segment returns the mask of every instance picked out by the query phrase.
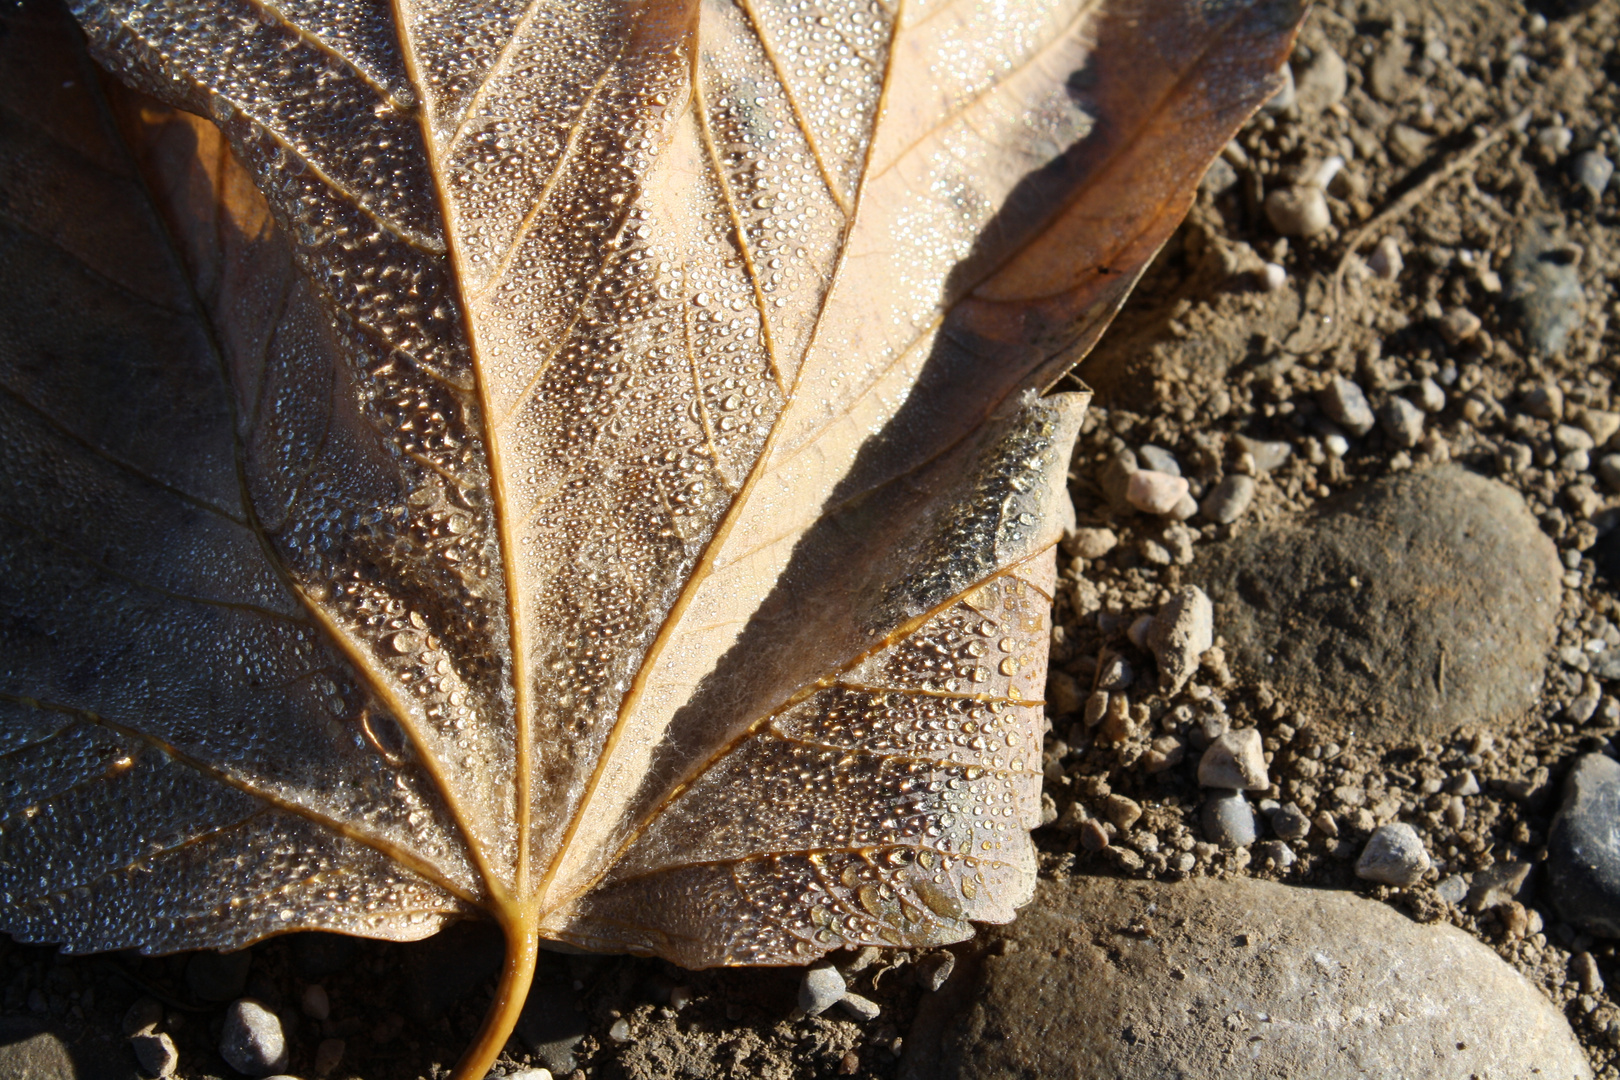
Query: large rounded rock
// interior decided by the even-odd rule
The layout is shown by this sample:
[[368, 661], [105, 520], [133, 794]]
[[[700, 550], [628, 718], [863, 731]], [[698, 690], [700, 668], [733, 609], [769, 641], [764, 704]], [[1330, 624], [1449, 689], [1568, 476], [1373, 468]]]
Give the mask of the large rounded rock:
[[1324, 502], [1314, 513], [1210, 547], [1197, 574], [1216, 603], [1216, 630], [1227, 639], [1235, 665], [1267, 680], [1326, 725], [1355, 726], [1391, 741], [1441, 734], [1460, 726], [1516, 718], [1535, 702], [1546, 654], [1554, 642], [1562, 573], [1552, 541], [1541, 532], [1521, 496], [1504, 485], [1454, 465], [1372, 483]]
[[1387, 906], [1346, 893], [1299, 888], [1254, 880], [1160, 883], [1093, 878], [1062, 884], [1042, 883], [1035, 901], [1007, 928], [998, 928], [944, 991], [926, 1000], [909, 1038], [902, 1076], [910, 1080], [973, 1080], [1010, 1077], [1213, 1080], [1274, 1076], [1318, 1080], [1394, 1076], [1587, 1078], [1593, 1074], [1566, 1021], [1544, 996], [1486, 946], [1449, 925], [1417, 925]]

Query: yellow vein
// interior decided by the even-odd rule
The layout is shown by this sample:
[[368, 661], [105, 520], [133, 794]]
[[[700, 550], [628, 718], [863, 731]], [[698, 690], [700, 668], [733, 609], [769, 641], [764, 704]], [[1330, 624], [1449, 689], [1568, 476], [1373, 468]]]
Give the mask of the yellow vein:
[[[516, 804], [514, 809], [516, 840], [514, 887], [518, 897], [527, 895], [530, 854], [533, 748], [531, 689], [526, 622], [513, 532], [499, 434], [492, 423], [495, 413], [479, 355], [478, 339], [472, 314], [463, 294], [460, 307], [473, 368], [491, 487], [491, 509], [499, 544], [507, 613], [515, 735], [514, 779]], [[444, 174], [431, 128], [429, 103], [424, 99], [418, 113], [424, 145], [444, 232], [446, 250], [455, 273], [458, 290], [465, 290], [467, 271], [457, 238], [455, 210], [442, 181]], [[407, 75], [418, 94], [426, 94], [426, 86], [402, 0], [390, 0]], [[466, 834], [473, 857], [477, 860], [492, 892], [497, 891], [498, 883], [470, 834]], [[449, 798], [448, 783], [440, 789]]]
[[586, 125], [585, 120], [587, 114], [595, 103], [602, 88], [614, 71], [614, 64], [609, 64], [588, 91], [581, 105], [577, 121], [571, 126], [563, 148], [529, 210], [519, 224], [510, 243], [482, 287], [470, 293], [469, 300], [480, 299], [501, 282], [545, 207], [572, 159]]
[[[517, 44], [527, 30], [542, 5], [541, 0], [529, 0], [511, 32], [460, 113], [453, 131], [445, 146], [452, 149], [464, 137], [466, 127], [481, 105], [488, 90], [509, 63], [517, 48]], [[405, 23], [400, 22], [400, 37], [409, 37], [409, 31]]]
[[231, 787], [271, 807], [301, 818], [380, 853], [467, 903], [481, 907], [480, 899], [470, 894], [422, 857], [383, 838], [357, 829], [348, 823], [272, 793], [235, 774], [213, 765], [182, 750], [174, 744], [129, 725], [113, 721], [93, 711], [45, 700], [0, 691], [0, 699], [33, 708], [65, 714], [144, 743], [162, 752], [170, 759], [225, 786]]
[[[540, 884], [542, 901], [561, 866], [562, 856], [576, 834], [605, 773], [607, 765], [664, 652], [672, 645], [677, 629], [704, 582], [712, 575], [715, 561], [739, 521], [755, 487], [766, 472], [774, 446], [783, 428], [782, 420], [794, 404], [794, 394], [790, 391], [743, 485], [707, 543], [700, 558], [662, 622], [619, 706], [618, 713], [561, 842]], [[834, 284], [847, 255], [848, 239], [859, 213], [874, 138], [868, 144], [862, 182], [856, 193], [855, 211], [844, 224], [837, 263], [833, 271]], [[879, 106], [874, 112], [874, 128], [881, 119], [893, 70], [894, 38], [901, 19], [897, 17], [891, 30], [890, 60], [880, 91]], [[825, 303], [810, 334], [812, 347], [824, 321]], [[699, 97], [694, 56], [693, 85], [694, 105]], [[801, 364], [795, 376], [795, 390], [806, 366]]]
[[291, 31], [301, 40], [319, 52], [339, 62], [352, 72], [379, 97], [400, 113], [410, 113], [410, 107], [398, 99], [394, 93], [355, 59], [346, 54], [317, 34], [295, 23], [278, 7], [269, 0], [243, 0], [246, 4], [270, 15], [283, 27]]
[[852, 215], [854, 209], [837, 182], [793, 88], [789, 74], [771, 43], [752, 0], [737, 0], [775, 73], [794, 118], [816, 163], [820, 175], [832, 199], [847, 219]]
[[1078, 9], [1077, 14], [1050, 39], [1038, 49], [988, 83], [965, 101], [960, 103], [910, 142], [874, 175], [874, 179], [882, 177], [894, 169], [920, 146], [959, 118], [973, 110], [985, 99], [1001, 91], [1026, 71], [1043, 63], [1049, 54], [1071, 44], [1071, 35], [1097, 6], [1100, 0], [1089, 0]]
[[761, 326], [761, 337], [773, 378], [779, 390], [785, 395], [788, 391], [777, 352], [760, 277], [747, 237], [746, 226], [735, 203], [728, 178], [720, 160], [709, 121], [698, 62], [699, 50], [694, 50], [692, 75], [692, 95], [700, 137], [728, 214], [732, 220], [737, 246], [749, 278]]

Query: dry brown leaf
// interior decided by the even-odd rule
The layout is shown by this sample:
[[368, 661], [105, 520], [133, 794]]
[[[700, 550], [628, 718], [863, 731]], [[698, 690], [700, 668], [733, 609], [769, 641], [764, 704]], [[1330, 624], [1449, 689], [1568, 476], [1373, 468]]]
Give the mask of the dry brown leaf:
[[801, 963], [840, 946], [949, 943], [1012, 915], [1033, 887], [1053, 543], [1064, 521], [1066, 462], [1084, 395], [1039, 396], [1091, 345], [1188, 204], [1205, 164], [1270, 90], [1300, 13], [1294, 0], [796, 5], [778, 0], [575, 4], [281, 0], [77, 0], [96, 57], [158, 103], [97, 80], [67, 19], [46, 0], [26, 0], [0, 38], [1, 435], [8, 455], [0, 511], [0, 889], [7, 931], [74, 950], [228, 948], [299, 928], [411, 940], [473, 913], [499, 921], [509, 948], [496, 1008], [458, 1076], [479, 1076], [507, 1038], [541, 942], [660, 955], [685, 965]]

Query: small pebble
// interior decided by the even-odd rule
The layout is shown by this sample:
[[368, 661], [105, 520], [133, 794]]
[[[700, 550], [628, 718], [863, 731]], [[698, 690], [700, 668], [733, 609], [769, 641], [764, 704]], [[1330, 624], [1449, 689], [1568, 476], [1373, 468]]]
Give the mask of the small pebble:
[[[346, 1040], [339, 1038], [328, 1038], [321, 1041], [317, 1046], [314, 1061], [314, 1073], [319, 1078], [325, 1078], [335, 1072], [342, 1061], [346, 1048]], [[508, 1080], [518, 1080], [522, 1076], [528, 1080], [551, 1080], [550, 1072], [541, 1068], [509, 1075]], [[544, 1074], [536, 1076], [528, 1076], [529, 1073]]]
[[678, 1013], [695, 1000], [695, 993], [691, 987], [683, 985], [677, 985], [670, 991], [669, 1006]]
[[1391, 281], [1398, 277], [1404, 268], [1404, 262], [1399, 243], [1387, 235], [1380, 240], [1367, 260], [1368, 269], [1381, 280]]
[[219, 1053], [231, 1067], [250, 1076], [263, 1077], [282, 1071], [288, 1066], [288, 1051], [280, 1020], [275, 1013], [258, 1001], [244, 998], [233, 1002], [228, 1009], [219, 1046]]
[[930, 992], [939, 991], [945, 984], [955, 969], [956, 959], [954, 954], [946, 950], [940, 950], [925, 955], [918, 961], [917, 968], [921, 985]]
[[1126, 501], [1134, 508], [1145, 513], [1160, 515], [1169, 514], [1183, 497], [1188, 495], [1188, 481], [1181, 477], [1149, 469], [1140, 469], [1130, 475], [1126, 490]]
[[1451, 793], [1460, 796], [1470, 796], [1477, 795], [1481, 791], [1476, 775], [1470, 770], [1465, 770], [1453, 778], [1451, 785]]
[[1591, 436], [1595, 445], [1605, 445], [1620, 429], [1620, 412], [1602, 410], [1584, 406], [1578, 406], [1569, 410], [1569, 417]]
[[1243, 847], [1253, 843], [1257, 836], [1255, 819], [1252, 811], [1241, 791], [1213, 789], [1207, 793], [1201, 809], [1201, 822], [1204, 834], [1212, 842], [1228, 848]]
[[305, 1016], [315, 1020], [327, 1020], [330, 1015], [330, 1002], [328, 994], [324, 986], [318, 983], [313, 983], [305, 987], [300, 998], [300, 1007]]
[[1446, 396], [1444, 391], [1433, 379], [1425, 377], [1418, 385], [1418, 405], [1424, 411], [1431, 414], [1438, 413], [1444, 410], [1446, 403]]
[[129, 1042], [144, 1075], [164, 1080], [176, 1072], [178, 1065], [178, 1053], [170, 1036], [166, 1033], [146, 1032], [131, 1036]]
[[1344, 59], [1330, 47], [1324, 46], [1317, 50], [1310, 60], [1299, 72], [1295, 81], [1296, 102], [1300, 110], [1307, 115], [1314, 115], [1340, 102], [1348, 90], [1348, 74]]
[[1118, 545], [1118, 536], [1113, 530], [1106, 528], [1087, 527], [1076, 529], [1066, 534], [1061, 546], [1070, 555], [1087, 559], [1096, 559], [1105, 556]]
[[1602, 992], [1605, 984], [1595, 959], [1589, 951], [1577, 952], [1570, 960], [1570, 974], [1578, 980], [1582, 992], [1586, 994], [1596, 994]]
[[608, 1035], [611, 1040], [618, 1043], [626, 1043], [632, 1041], [632, 1032], [627, 1019], [621, 1017], [613, 1022], [609, 1029]]
[[1242, 516], [1252, 503], [1257, 485], [1252, 477], [1240, 474], [1231, 474], [1222, 479], [1205, 497], [1199, 509], [1205, 518], [1220, 524], [1229, 524]]
[[1463, 307], [1453, 307], [1439, 320], [1438, 329], [1443, 339], [1450, 345], [1456, 345], [1472, 339], [1477, 335], [1482, 326], [1482, 321], [1477, 315]]
[[1438, 883], [1435, 888], [1436, 896], [1443, 901], [1450, 904], [1460, 904], [1466, 895], [1468, 887], [1467, 881], [1459, 875], [1450, 875]]
[[1264, 291], [1274, 293], [1282, 290], [1287, 285], [1288, 275], [1286, 269], [1282, 266], [1274, 262], [1266, 262], [1263, 266], [1260, 273], [1260, 283]]
[[1355, 872], [1359, 877], [1395, 886], [1409, 886], [1415, 884], [1431, 866], [1431, 861], [1415, 829], [1407, 823], [1392, 823], [1378, 827], [1372, 834], [1355, 866]]
[[1415, 447], [1423, 436], [1424, 414], [1416, 405], [1397, 395], [1391, 395], [1379, 412], [1379, 419], [1385, 431], [1397, 445], [1407, 448]]
[[1274, 833], [1279, 837], [1286, 840], [1298, 840], [1308, 835], [1311, 827], [1309, 819], [1296, 803], [1290, 802], [1277, 807], [1269, 816], [1269, 822]]
[[1207, 594], [1198, 586], [1184, 586], [1173, 593], [1170, 599], [1161, 607], [1147, 636], [1147, 644], [1157, 662], [1161, 692], [1171, 695], [1179, 692], [1196, 671], [1201, 658], [1213, 645], [1213, 606]]
[[1096, 819], [1087, 819], [1081, 827], [1079, 835], [1082, 846], [1089, 852], [1096, 853], [1109, 848], [1109, 838], [1107, 833]]
[[1268, 473], [1282, 465], [1292, 456], [1293, 448], [1289, 442], [1279, 440], [1271, 441], [1254, 439], [1239, 433], [1233, 440], [1240, 452], [1247, 455], [1251, 458], [1258, 473]]
[[1285, 236], [1307, 238], [1320, 234], [1331, 225], [1331, 215], [1323, 192], [1313, 185], [1292, 185], [1275, 189], [1266, 196], [1264, 207], [1268, 219], [1277, 232]]
[[1202, 756], [1198, 769], [1198, 783], [1206, 787], [1245, 790], [1262, 790], [1270, 786], [1260, 732], [1253, 727], [1226, 732], [1209, 745]]
[[847, 993], [847, 987], [842, 976], [834, 966], [824, 961], [809, 968], [802, 979], [798, 996], [799, 1006], [807, 1016], [817, 1016], [838, 1002]]
[[1182, 476], [1179, 463], [1170, 451], [1153, 444], [1146, 444], [1137, 449], [1138, 462], [1143, 469], [1165, 473], [1174, 476]]
[[1599, 458], [1596, 467], [1597, 476], [1610, 490], [1620, 492], [1620, 453], [1611, 453]]
[[1538, 418], [1556, 421], [1563, 417], [1564, 399], [1561, 388], [1551, 383], [1534, 386], [1524, 395], [1523, 404], [1525, 411]]
[[121, 1027], [123, 1035], [131, 1036], [145, 1032], [155, 1027], [162, 1021], [164, 1012], [162, 1004], [151, 996], [142, 996], [135, 1001], [124, 1014]]
[[1507, 862], [1495, 864], [1475, 874], [1466, 899], [1467, 908], [1474, 912], [1481, 912], [1515, 900], [1523, 890], [1531, 869], [1531, 864], [1527, 862]]
[[1587, 150], [1577, 155], [1572, 165], [1572, 174], [1576, 182], [1595, 200], [1601, 199], [1611, 180], [1614, 172], [1614, 163], [1599, 150]]
[[1269, 863], [1279, 869], [1287, 870], [1296, 860], [1296, 855], [1288, 844], [1280, 840], [1268, 840], [1259, 842], [1255, 847], [1255, 857], [1262, 863]]
[[846, 992], [837, 1004], [858, 1021], [866, 1022], [876, 1019], [880, 1014], [881, 1010], [879, 1005], [871, 1000], [853, 992]]
[[1126, 831], [1141, 818], [1143, 810], [1140, 804], [1125, 796], [1115, 793], [1109, 795], [1103, 802], [1104, 813], [1115, 826]]
[[1375, 421], [1372, 410], [1360, 386], [1340, 376], [1335, 376], [1319, 396], [1321, 406], [1330, 419], [1355, 436], [1362, 436], [1372, 429]]

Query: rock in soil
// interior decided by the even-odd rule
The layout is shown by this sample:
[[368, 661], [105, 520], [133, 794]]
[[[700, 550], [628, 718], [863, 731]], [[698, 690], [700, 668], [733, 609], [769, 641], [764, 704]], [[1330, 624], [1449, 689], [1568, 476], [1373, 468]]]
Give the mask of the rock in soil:
[[1198, 778], [1200, 785], [1208, 787], [1247, 790], [1264, 790], [1270, 785], [1261, 734], [1255, 727], [1226, 732], [1213, 741], [1205, 751], [1199, 763]]
[[1547, 870], [1553, 902], [1566, 920], [1590, 933], [1611, 937], [1620, 936], [1620, 764], [1600, 753], [1582, 755], [1565, 781], [1563, 802], [1555, 818], [1548, 841]]
[[1580, 257], [1578, 249], [1559, 236], [1556, 226], [1547, 221], [1537, 220], [1527, 224], [1516, 243], [1507, 265], [1507, 300], [1525, 336], [1526, 344], [1532, 352], [1547, 356], [1555, 356], [1563, 352], [1567, 338], [1585, 315], [1585, 295], [1577, 268]]
[[1233, 790], [1211, 789], [1207, 794], [1201, 810], [1201, 823], [1205, 836], [1211, 842], [1227, 848], [1243, 847], [1253, 843], [1257, 836], [1255, 815], [1241, 792]]
[[994, 929], [949, 989], [924, 1004], [906, 1040], [901, 1080], [970, 1080], [1011, 1077], [1108, 1077], [1112, 1080], [1207, 1080], [1278, 1076], [1307, 1080], [1413, 1076], [1414, 1061], [1424, 1076], [1587, 1078], [1593, 1074], [1565, 1018], [1535, 987], [1482, 943], [1448, 925], [1419, 925], [1384, 904], [1341, 893], [1252, 880], [1191, 879], [1173, 884], [1092, 878], [1040, 885], [1036, 902], [1009, 927]]
[[1398, 740], [1445, 733], [1461, 725], [1516, 719], [1536, 700], [1545, 659], [1556, 634], [1562, 570], [1554, 548], [1516, 491], [1454, 465], [1380, 480], [1325, 501], [1310, 515], [1206, 547], [1192, 577], [1203, 582], [1213, 599], [1231, 664], [1271, 680], [1329, 727], [1358, 727], [1369, 735]]
[[284, 1070], [288, 1063], [288, 1049], [280, 1020], [274, 1012], [259, 1002], [248, 998], [233, 1003], [227, 1011], [219, 1045], [220, 1056], [234, 1069], [251, 1077], [264, 1077]]

